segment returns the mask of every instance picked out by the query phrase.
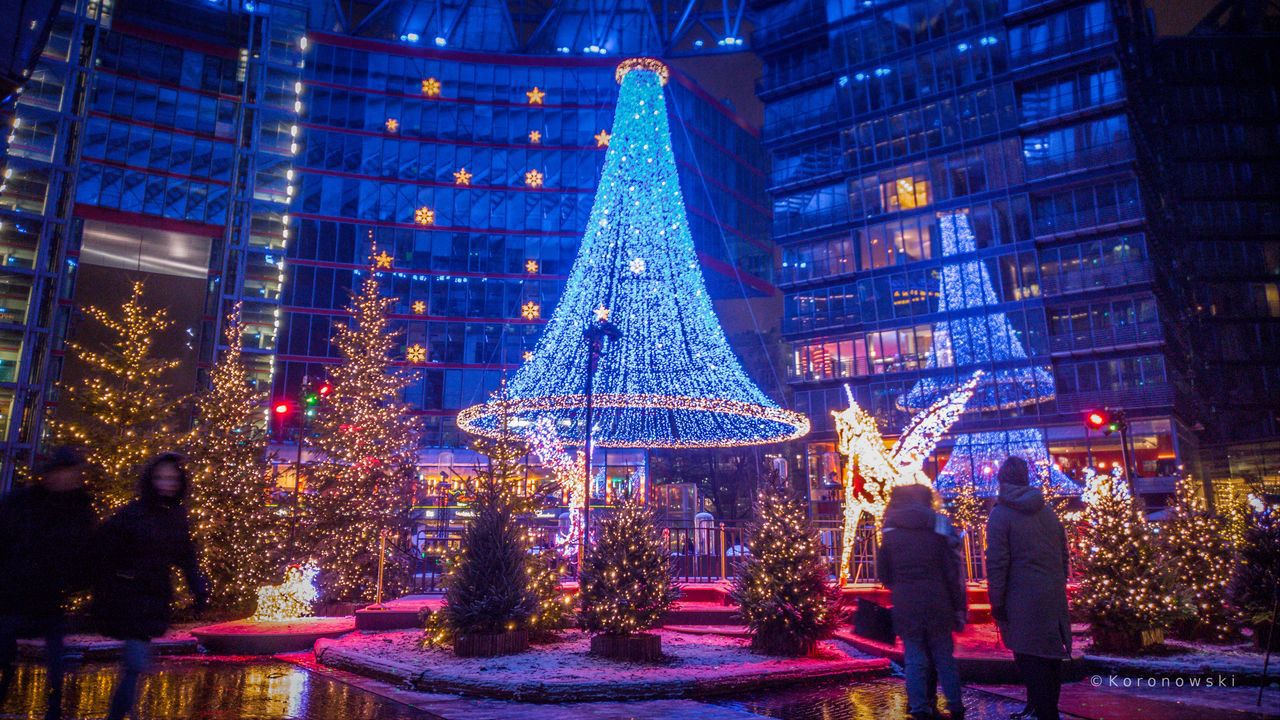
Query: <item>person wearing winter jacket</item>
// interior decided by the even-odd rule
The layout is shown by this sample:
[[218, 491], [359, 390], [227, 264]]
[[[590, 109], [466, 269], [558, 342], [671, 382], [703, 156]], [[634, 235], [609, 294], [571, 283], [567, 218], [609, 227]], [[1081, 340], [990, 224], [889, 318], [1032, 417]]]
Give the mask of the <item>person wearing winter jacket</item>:
[[90, 498], [83, 484], [83, 459], [71, 448], [59, 448], [38, 468], [38, 482], [9, 492], [0, 502], [0, 705], [6, 696], [12, 680], [18, 637], [41, 637], [46, 641], [47, 695], [46, 719], [60, 718], [64, 668], [63, 638], [65, 626], [64, 604], [70, 592], [87, 586], [90, 564], [88, 554], [95, 521]]
[[1027, 690], [1027, 709], [1014, 715], [1030, 720], [1057, 720], [1062, 661], [1071, 655], [1071, 638], [1066, 591], [1069, 563], [1064, 529], [1055, 513], [1046, 503], [1041, 491], [1029, 485], [1028, 463], [1017, 457], [1009, 457], [1000, 468], [998, 499], [988, 519], [986, 561], [992, 614], [1000, 630], [1003, 642], [1012, 653]]
[[91, 614], [95, 626], [103, 635], [124, 641], [121, 676], [112, 698], [108, 720], [121, 720], [133, 708], [140, 674], [149, 666], [151, 653], [150, 640], [163, 634], [170, 626], [170, 606], [174, 594], [170, 572], [175, 567], [181, 570], [195, 598], [197, 613], [206, 605], [208, 596], [205, 581], [198, 568], [196, 552], [183, 499], [189, 485], [181, 456], [167, 452], [153, 460], [142, 473], [137, 497], [105, 521], [98, 535], [99, 571]]
[[946, 698], [951, 719], [958, 720], [964, 717], [958, 668], [955, 662], [952, 632], [964, 630], [967, 607], [960, 539], [946, 517], [933, 510], [933, 491], [924, 485], [906, 485], [894, 488], [884, 515], [882, 538], [877, 557], [877, 567], [881, 582], [891, 590], [893, 627], [903, 643], [907, 693], [911, 718], [921, 719], [934, 717], [934, 695], [931, 681], [935, 674]]

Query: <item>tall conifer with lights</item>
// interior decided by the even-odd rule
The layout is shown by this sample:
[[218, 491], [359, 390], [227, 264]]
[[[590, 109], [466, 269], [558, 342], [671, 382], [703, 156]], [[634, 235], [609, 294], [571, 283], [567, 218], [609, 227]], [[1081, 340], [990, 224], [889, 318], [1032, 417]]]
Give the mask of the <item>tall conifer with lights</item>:
[[154, 350], [157, 334], [173, 325], [164, 309], [144, 305], [144, 283], [134, 282], [130, 296], [115, 314], [95, 306], [85, 307], [85, 314], [108, 331], [112, 339], [103, 347], [95, 350], [73, 340], [66, 343], [73, 356], [89, 370], [78, 383], [60, 385], [63, 407], [50, 425], [56, 442], [84, 447], [89, 468], [88, 483], [98, 511], [106, 513], [133, 498], [139, 467], [167, 446], [175, 396], [166, 381], [169, 372], [179, 364], [177, 360], [157, 357]]
[[1174, 630], [1181, 636], [1191, 639], [1227, 640], [1231, 635], [1230, 611], [1225, 596], [1235, 562], [1235, 546], [1226, 533], [1226, 520], [1210, 512], [1193, 479], [1184, 477], [1178, 480], [1174, 502], [1160, 528], [1160, 565], [1166, 573], [1173, 599]]
[[1090, 622], [1095, 647], [1101, 650], [1131, 651], [1139, 649], [1161, 628], [1168, 599], [1162, 596], [1155, 547], [1149, 527], [1120, 473], [1103, 474], [1085, 469], [1086, 486], [1083, 495], [1085, 507], [1081, 530], [1080, 585], [1077, 602]]
[[747, 534], [750, 553], [740, 564], [731, 594], [740, 607], [740, 615], [751, 634], [753, 647], [769, 654], [794, 656], [808, 654], [817, 642], [831, 636], [843, 617], [840, 588], [829, 582], [829, 572], [817, 533], [800, 503], [773, 486], [767, 486], [756, 496], [755, 515]]
[[255, 389], [242, 354], [244, 325], [238, 305], [227, 318], [225, 333], [226, 346], [212, 369], [210, 387], [196, 397], [196, 421], [186, 441], [192, 472], [191, 502], [193, 526], [202, 568], [211, 582], [211, 601], [214, 607], [239, 610], [251, 608], [258, 588], [271, 582], [280, 565], [279, 549], [281, 538], [280, 520], [267, 503], [272, 487], [266, 455], [267, 436], [262, 413], [267, 394]]
[[389, 309], [395, 300], [381, 295], [379, 276], [370, 269], [361, 281], [350, 306], [351, 321], [338, 323], [332, 340], [343, 361], [329, 370], [332, 390], [315, 423], [319, 463], [313, 466], [305, 506], [310, 552], [320, 561], [320, 588], [325, 599], [346, 601], [369, 600], [375, 596], [381, 532], [388, 533], [384, 596], [393, 596], [404, 586], [403, 564], [392, 561], [388, 554], [406, 529], [416, 462], [418, 426], [399, 396], [408, 381], [393, 365], [397, 336], [390, 326]]

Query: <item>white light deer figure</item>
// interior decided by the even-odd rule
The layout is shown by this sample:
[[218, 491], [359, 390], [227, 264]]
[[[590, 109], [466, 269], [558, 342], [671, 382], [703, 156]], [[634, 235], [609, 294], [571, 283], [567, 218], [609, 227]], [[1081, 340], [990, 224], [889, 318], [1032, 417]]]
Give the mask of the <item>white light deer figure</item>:
[[914, 416], [891, 448], [887, 448], [873, 417], [858, 405], [846, 384], [845, 388], [850, 406], [845, 411], [831, 413], [835, 419], [839, 451], [846, 459], [843, 478], [844, 492], [844, 520], [842, 550], [838, 576], [841, 586], [849, 580], [849, 567], [859, 524], [864, 514], [875, 520], [877, 530], [891, 491], [899, 485], [918, 484], [932, 487], [932, 482], [923, 471], [923, 464], [945, 432], [958, 420], [982, 375], [979, 369], [964, 383]]
[[586, 500], [582, 479], [585, 469], [584, 454], [580, 451], [570, 452], [566, 449], [555, 428], [554, 420], [549, 417], [541, 417], [535, 423], [533, 428], [527, 435], [531, 452], [538, 460], [549, 468], [556, 483], [569, 491], [570, 528], [568, 533], [557, 533], [556, 546], [562, 557], [574, 557], [577, 553], [577, 547], [583, 536], [583, 511]]

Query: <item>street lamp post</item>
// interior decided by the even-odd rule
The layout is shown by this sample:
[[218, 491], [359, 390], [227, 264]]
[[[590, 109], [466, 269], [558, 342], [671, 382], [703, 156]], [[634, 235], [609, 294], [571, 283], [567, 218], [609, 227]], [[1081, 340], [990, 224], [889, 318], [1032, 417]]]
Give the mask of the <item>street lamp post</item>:
[[594, 379], [602, 353], [605, 339], [616, 340], [622, 336], [621, 330], [615, 325], [602, 317], [597, 316], [596, 320], [589, 323], [584, 335], [588, 348], [588, 356], [586, 386], [584, 459], [582, 531], [579, 548], [578, 567], [579, 579], [584, 567], [589, 531], [589, 514], [591, 498], [591, 473], [593, 416], [594, 412], [593, 395]]

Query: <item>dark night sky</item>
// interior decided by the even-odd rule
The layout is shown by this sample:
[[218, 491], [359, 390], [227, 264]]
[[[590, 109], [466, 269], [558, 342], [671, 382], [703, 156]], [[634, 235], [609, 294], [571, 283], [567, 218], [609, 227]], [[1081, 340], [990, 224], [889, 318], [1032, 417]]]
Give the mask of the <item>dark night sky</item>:
[[[756, 97], [754, 85], [761, 72], [761, 63], [753, 53], [739, 53], [731, 55], [723, 55], [675, 60], [671, 63], [694, 78], [713, 96], [724, 99], [752, 124], [759, 128], [763, 119], [763, 106]], [[1145, 0], [1147, 6], [1153, 9], [1158, 32], [1163, 35], [1179, 35], [1187, 33], [1220, 0]]]

